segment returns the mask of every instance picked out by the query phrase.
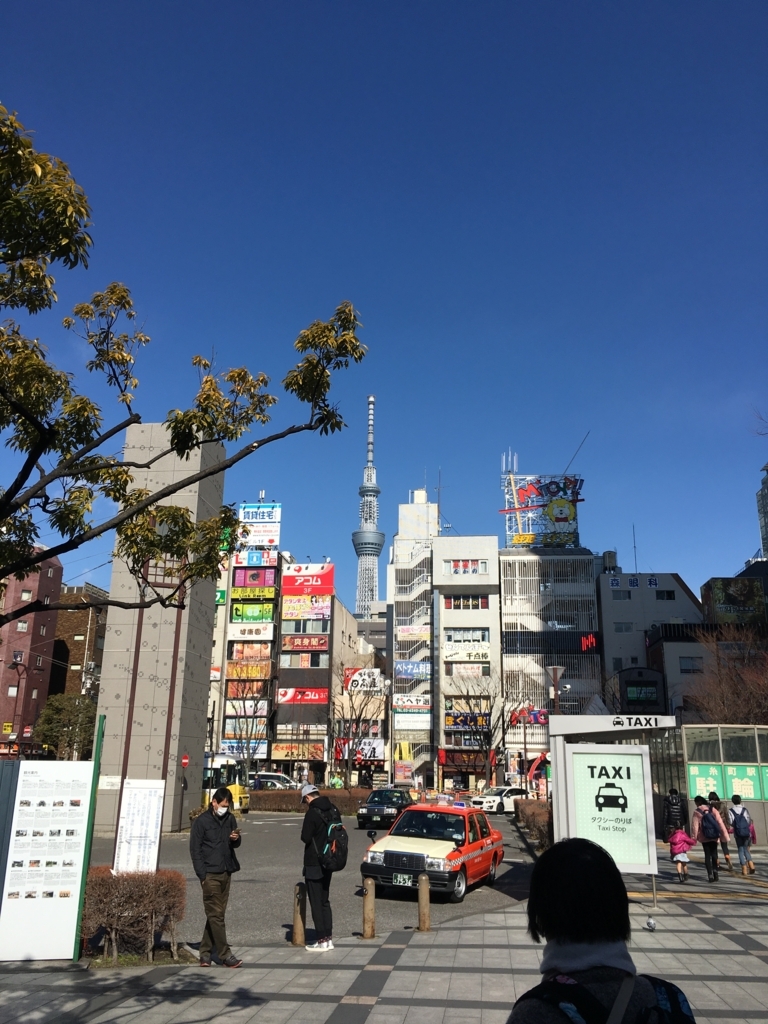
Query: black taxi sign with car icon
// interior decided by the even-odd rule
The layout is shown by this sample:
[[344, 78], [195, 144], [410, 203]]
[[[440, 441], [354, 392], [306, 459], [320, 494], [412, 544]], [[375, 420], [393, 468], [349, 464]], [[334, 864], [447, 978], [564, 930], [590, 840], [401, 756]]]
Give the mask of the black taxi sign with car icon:
[[[462, 902], [469, 886], [479, 882], [494, 883], [498, 867], [503, 860], [503, 838], [501, 833], [490, 825], [485, 813], [460, 802], [449, 804], [415, 804], [404, 809], [387, 835], [373, 843], [366, 852], [361, 867], [362, 878], [374, 878], [378, 892], [393, 887], [418, 888], [418, 875], [424, 873], [428, 876], [431, 890], [446, 893], [452, 902]], [[368, 836], [376, 841], [376, 832], [370, 831]]]
[[627, 798], [622, 788], [615, 784], [611, 783], [606, 783], [599, 788], [595, 800], [596, 806], [599, 811], [609, 808], [616, 808], [623, 812], [627, 811]]

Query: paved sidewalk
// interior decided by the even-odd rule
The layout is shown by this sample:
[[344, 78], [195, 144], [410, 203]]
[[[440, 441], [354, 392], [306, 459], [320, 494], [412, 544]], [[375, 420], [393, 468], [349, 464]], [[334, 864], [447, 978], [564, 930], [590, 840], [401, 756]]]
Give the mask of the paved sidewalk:
[[[354, 938], [341, 939], [332, 953], [314, 954], [284, 946], [237, 948], [246, 965], [235, 972], [223, 968], [165, 967], [117, 971], [7, 964], [0, 968], [0, 1024], [200, 1024], [214, 1022], [233, 1024], [371, 1024], [504, 1024], [516, 998], [538, 982], [541, 951], [526, 935], [525, 904], [510, 904], [509, 909], [451, 921], [426, 934], [401, 930], [369, 942]], [[768, 901], [757, 887], [745, 887], [743, 893], [690, 892], [674, 900], [667, 897], [653, 914], [658, 926], [654, 933], [644, 930], [650, 906], [633, 903], [631, 951], [639, 970], [673, 980], [685, 990], [700, 1022], [768, 1022]]]

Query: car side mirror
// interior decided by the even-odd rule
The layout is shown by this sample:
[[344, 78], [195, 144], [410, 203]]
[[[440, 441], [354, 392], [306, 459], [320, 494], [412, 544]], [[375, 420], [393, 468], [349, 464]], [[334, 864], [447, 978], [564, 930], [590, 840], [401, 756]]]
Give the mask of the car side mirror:
[[464, 841], [463, 837], [456, 834], [453, 838], [454, 843], [457, 848], [462, 846]]
[[369, 830], [367, 833], [368, 838], [372, 840], [372, 841], [376, 839], [377, 833], [375, 830]]

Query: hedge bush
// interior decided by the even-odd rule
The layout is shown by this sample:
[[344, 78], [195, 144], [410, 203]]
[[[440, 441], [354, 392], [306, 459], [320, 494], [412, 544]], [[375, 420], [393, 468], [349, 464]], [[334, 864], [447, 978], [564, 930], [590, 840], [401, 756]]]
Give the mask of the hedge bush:
[[516, 818], [520, 825], [528, 831], [531, 839], [537, 845], [540, 852], [550, 847], [554, 842], [551, 804], [547, 801], [521, 798], [515, 798], [514, 802]]
[[173, 960], [178, 960], [177, 924], [184, 918], [186, 897], [186, 880], [180, 872], [168, 870], [114, 874], [108, 866], [90, 868], [87, 879], [83, 919], [83, 934], [86, 939], [101, 932], [104, 934], [104, 957], [112, 956], [113, 963], [117, 964], [119, 952], [134, 951], [139, 948], [146, 954], [148, 962], [153, 960], [156, 936], [168, 931]]
[[[307, 808], [301, 804], [301, 790], [286, 790], [274, 790], [252, 791], [250, 795], [250, 811], [275, 811], [301, 813]], [[354, 815], [361, 804], [365, 803], [371, 791], [367, 789], [329, 789], [320, 791], [322, 795], [327, 796], [338, 809], [342, 815]]]

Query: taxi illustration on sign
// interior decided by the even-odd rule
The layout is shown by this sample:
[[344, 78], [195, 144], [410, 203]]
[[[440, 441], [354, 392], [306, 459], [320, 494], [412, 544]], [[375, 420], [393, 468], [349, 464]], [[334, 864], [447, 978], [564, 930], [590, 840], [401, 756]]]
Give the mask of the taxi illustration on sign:
[[627, 798], [622, 789], [618, 786], [612, 783], [607, 783], [600, 787], [595, 798], [596, 807], [600, 812], [606, 808], [616, 808], [623, 812], [627, 811]]

